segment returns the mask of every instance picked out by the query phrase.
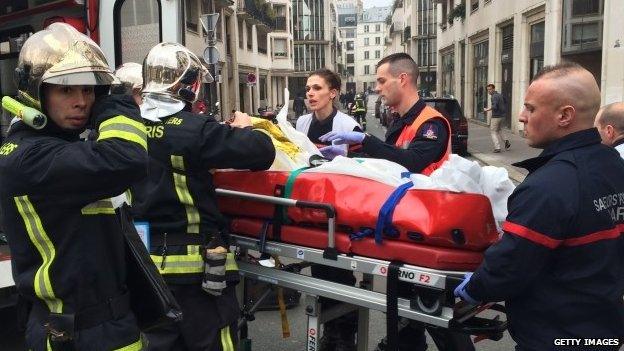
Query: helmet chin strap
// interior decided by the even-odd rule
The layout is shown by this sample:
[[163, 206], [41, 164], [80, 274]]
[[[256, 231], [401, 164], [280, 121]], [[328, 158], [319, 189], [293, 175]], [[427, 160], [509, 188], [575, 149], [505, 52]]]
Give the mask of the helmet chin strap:
[[158, 94], [154, 94], [148, 93], [143, 96], [143, 103], [140, 107], [142, 117], [145, 119], [156, 122], [163, 118], [173, 115], [183, 110], [186, 105], [185, 102], [166, 96]]

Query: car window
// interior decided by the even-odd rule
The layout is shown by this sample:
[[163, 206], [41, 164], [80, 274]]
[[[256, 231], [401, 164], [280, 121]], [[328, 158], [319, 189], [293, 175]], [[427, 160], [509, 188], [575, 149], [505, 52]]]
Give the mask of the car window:
[[434, 108], [446, 117], [455, 120], [461, 119], [461, 113], [458, 104], [454, 101], [426, 101], [427, 105]]

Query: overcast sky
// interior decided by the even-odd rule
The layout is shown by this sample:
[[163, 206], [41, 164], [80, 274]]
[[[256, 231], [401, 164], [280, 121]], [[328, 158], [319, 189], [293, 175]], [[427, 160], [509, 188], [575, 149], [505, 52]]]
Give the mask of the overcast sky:
[[391, 6], [393, 2], [392, 0], [363, 0], [363, 4], [364, 8], [377, 7]]

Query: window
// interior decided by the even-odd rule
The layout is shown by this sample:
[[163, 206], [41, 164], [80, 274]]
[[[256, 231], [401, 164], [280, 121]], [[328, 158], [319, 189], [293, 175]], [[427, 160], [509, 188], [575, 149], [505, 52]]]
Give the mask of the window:
[[242, 49], [244, 48], [244, 36], [243, 38], [244, 32], [244, 28], [243, 23], [244, 22], [240, 21], [238, 23], [238, 40], [239, 48]]
[[154, 46], [160, 42], [160, 30], [159, 9], [158, 0], [151, 0], [147, 1], [139, 0], [125, 0], [114, 15], [119, 19], [120, 26], [119, 30], [119, 42], [115, 43], [116, 49], [115, 66], [119, 65], [125, 62], [142, 62], [146, 53]]
[[366, 75], [370, 74], [370, 69], [369, 65], [365, 65], [364, 68], [364, 74]]
[[354, 76], [354, 67], [352, 66], [348, 67], [347, 66], [347, 71], [350, 76]]
[[581, 16], [593, 14], [600, 14], [601, 10], [601, 0], [573, 0], [572, 5], [572, 16]]
[[544, 38], [545, 22], [541, 22], [535, 24], [531, 26], [530, 47], [530, 66], [529, 79], [532, 80], [535, 75], [543, 68], [544, 64]]
[[369, 45], [369, 38], [364, 38], [364, 45], [367, 46]]
[[275, 38], [274, 41], [273, 55], [274, 57], [285, 58], [288, 56], [287, 51], [287, 40], [285, 39], [281, 39]]
[[324, 44], [296, 44], [294, 47], [294, 66], [295, 71], [304, 72], [310, 72], [325, 67], [325, 48]]
[[325, 40], [324, 13], [324, 0], [293, 0], [292, 3], [293, 32], [295, 41], [310, 40]]
[[451, 53], [443, 54], [441, 58], [442, 64], [441, 70], [442, 74], [441, 80], [442, 96], [454, 94], [454, 53], [453, 51], [449, 52]]
[[347, 41], [347, 50], [354, 50], [354, 41]]
[[603, 8], [604, 0], [563, 0], [562, 40], [562, 53], [565, 54], [584, 51], [600, 50], [602, 46]]
[[381, 41], [381, 38], [379, 37], [375, 37], [375, 43], [376, 45], [380, 45]]
[[477, 11], [476, 10], [478, 9], [479, 5], [479, 0], [471, 0], [471, 8], [470, 6], [471, 12]]
[[198, 4], [197, 0], [185, 0], [185, 17], [186, 29], [198, 33], [198, 20], [199, 16], [198, 11]]
[[347, 54], [346, 58], [347, 62], [347, 64], [355, 63], [354, 62], [354, 54]]
[[364, 59], [369, 59], [369, 51], [365, 51], [364, 54]]
[[267, 41], [268, 37], [267, 33], [263, 31], [258, 29], [258, 27], [256, 28], [257, 40], [257, 49], [259, 53], [267, 55]]
[[345, 32], [345, 37], [348, 38], [354, 38], [356, 37], [355, 33], [356, 33], [355, 29], [350, 28], [352, 29], [347, 29]]
[[474, 109], [473, 114], [479, 120], [485, 122], [487, 118], [483, 110], [487, 105], [487, 100], [488, 98], [486, 90], [486, 86], [488, 83], [488, 40], [474, 45], [474, 74], [473, 79]]
[[247, 26], [247, 48], [249, 51], [253, 50], [253, 30], [252, 26]]
[[375, 53], [375, 58], [378, 59], [380, 58], [381, 52], [380, 50], [376, 50]]
[[364, 28], [364, 32], [367, 33], [369, 32], [369, 25], [365, 25]]
[[381, 30], [381, 26], [380, 24], [376, 24], [375, 29], [376, 32], [380, 32]]
[[[437, 29], [436, 25], [437, 9], [436, 5], [430, 0], [419, 0], [419, 6], [417, 10], [417, 23], [416, 34], [419, 36], [429, 36], [436, 35]], [[444, 2], [442, 8], [443, 13], [443, 22], [440, 24], [446, 25], [447, 21], [444, 17], [446, 17], [444, 12], [446, 8]]]

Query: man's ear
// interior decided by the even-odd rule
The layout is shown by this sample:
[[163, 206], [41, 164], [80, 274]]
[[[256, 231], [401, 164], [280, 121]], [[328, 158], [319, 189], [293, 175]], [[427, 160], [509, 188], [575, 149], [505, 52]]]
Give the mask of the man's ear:
[[576, 117], [576, 112], [574, 107], [570, 105], [565, 105], [560, 108], [560, 113], [558, 117], [558, 125], [561, 127], [567, 127], [573, 122]]
[[605, 134], [606, 134], [608, 138], [613, 139], [615, 138], [615, 130], [613, 126], [614, 125], [607, 124], [605, 127]]

